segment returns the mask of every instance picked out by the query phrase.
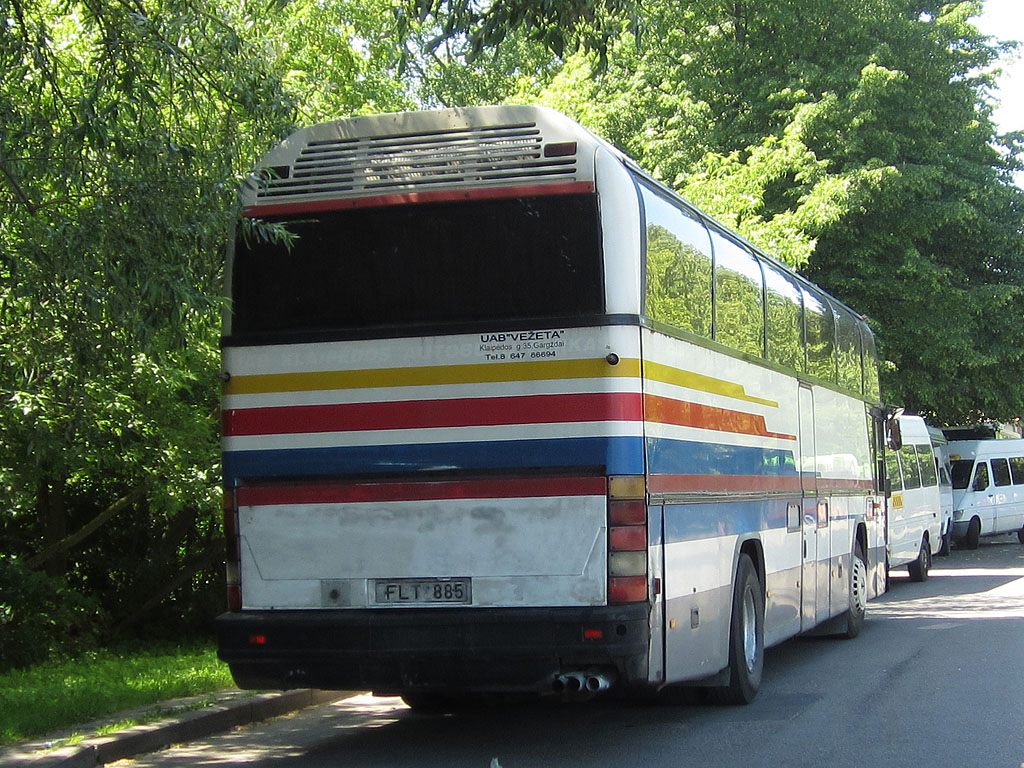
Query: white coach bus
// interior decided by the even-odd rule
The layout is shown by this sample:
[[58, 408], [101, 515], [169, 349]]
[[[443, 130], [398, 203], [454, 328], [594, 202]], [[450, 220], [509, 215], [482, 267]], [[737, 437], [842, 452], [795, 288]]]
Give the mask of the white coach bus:
[[241, 687], [353, 688], [400, 694], [417, 707], [480, 691], [577, 692], [689, 684], [712, 687], [723, 702], [750, 702], [760, 686], [764, 648], [806, 631], [857, 635], [868, 599], [885, 588], [883, 433], [874, 340], [860, 316], [679, 198], [607, 143], [558, 113], [535, 107], [491, 107], [353, 118], [301, 129], [268, 155], [242, 196], [246, 219], [229, 264], [230, 311], [223, 333], [223, 455], [230, 611], [218, 619], [219, 651]]

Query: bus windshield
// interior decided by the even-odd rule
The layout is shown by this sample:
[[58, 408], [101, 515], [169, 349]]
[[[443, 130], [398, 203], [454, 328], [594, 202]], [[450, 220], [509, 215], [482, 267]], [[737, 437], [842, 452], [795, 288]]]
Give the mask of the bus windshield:
[[966, 489], [970, 483], [971, 473], [974, 463], [971, 459], [953, 461], [951, 465], [953, 488], [959, 490]]
[[595, 195], [575, 194], [361, 208], [274, 218], [296, 236], [291, 244], [237, 241], [232, 280], [232, 334], [361, 331], [373, 328], [452, 325], [485, 321], [500, 322], [600, 314], [604, 307], [598, 202]]

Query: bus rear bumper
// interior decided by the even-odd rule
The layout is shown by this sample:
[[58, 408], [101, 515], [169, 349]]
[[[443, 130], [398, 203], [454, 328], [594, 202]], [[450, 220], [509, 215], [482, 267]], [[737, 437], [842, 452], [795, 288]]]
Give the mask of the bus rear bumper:
[[219, 655], [228, 664], [239, 688], [278, 689], [305, 687], [342, 690], [362, 689], [384, 694], [399, 694], [414, 691], [525, 691], [542, 693], [556, 690], [566, 674], [600, 675], [621, 685], [647, 683], [650, 640], [649, 609], [646, 604], [607, 607], [542, 609], [463, 609], [316, 611], [247, 611], [223, 614], [217, 620]]

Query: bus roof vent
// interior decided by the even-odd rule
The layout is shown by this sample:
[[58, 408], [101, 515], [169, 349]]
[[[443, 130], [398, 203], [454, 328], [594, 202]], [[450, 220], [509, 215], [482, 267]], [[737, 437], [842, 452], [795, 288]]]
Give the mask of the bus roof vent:
[[535, 122], [495, 127], [475, 127], [380, 137], [310, 141], [303, 146], [291, 165], [279, 165], [263, 170], [264, 178], [256, 190], [256, 201], [270, 203], [311, 199], [359, 197], [448, 188], [506, 185], [510, 182], [534, 183], [546, 180], [575, 181], [577, 162], [575, 142], [552, 145], [556, 151], [546, 153], [542, 134]]

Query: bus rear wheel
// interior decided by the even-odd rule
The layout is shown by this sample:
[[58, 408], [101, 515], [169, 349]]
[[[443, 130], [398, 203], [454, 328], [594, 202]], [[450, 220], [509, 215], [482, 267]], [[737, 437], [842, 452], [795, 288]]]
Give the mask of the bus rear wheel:
[[763, 672], [764, 654], [763, 624], [764, 620], [764, 594], [752, 560], [744, 553], [739, 559], [734, 586], [729, 645], [729, 666], [730, 680], [729, 685], [711, 689], [710, 694], [713, 701], [722, 704], [738, 705], [751, 703], [759, 690]]
[[861, 544], [857, 542], [853, 553], [850, 571], [849, 598], [849, 608], [846, 614], [846, 628], [839, 636], [848, 639], [853, 639], [859, 635], [865, 620], [868, 595], [868, 569]]
[[931, 555], [930, 544], [926, 536], [922, 541], [919, 557], [914, 561], [908, 564], [908, 569], [911, 580], [917, 582], [923, 582], [927, 580], [931, 562]]

